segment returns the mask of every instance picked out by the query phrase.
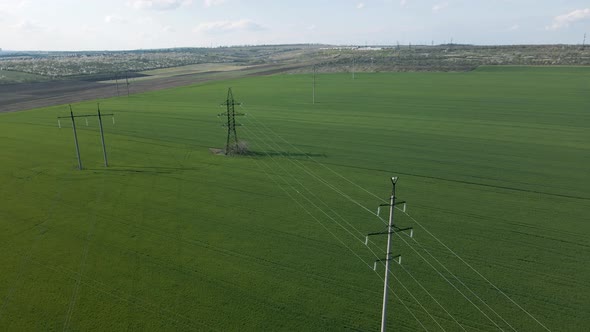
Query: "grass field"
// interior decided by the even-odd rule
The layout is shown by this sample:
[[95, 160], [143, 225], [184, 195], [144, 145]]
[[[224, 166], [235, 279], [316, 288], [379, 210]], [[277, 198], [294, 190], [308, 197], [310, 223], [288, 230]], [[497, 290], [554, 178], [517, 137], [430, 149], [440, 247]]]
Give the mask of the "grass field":
[[[590, 68], [562, 68], [486, 67], [470, 73], [431, 73], [359, 74], [353, 81], [348, 74], [319, 75], [315, 105], [311, 104], [311, 75], [282, 75], [218, 82], [100, 101], [103, 112], [116, 112], [116, 125], [105, 118], [105, 132], [111, 167], [104, 169], [96, 119], [77, 121], [84, 172], [77, 171], [71, 127], [64, 121], [58, 130], [56, 117], [69, 114], [64, 106], [0, 115], [0, 330], [278, 330], [305, 331], [378, 330], [380, 321], [383, 265], [372, 271], [374, 260], [384, 256], [386, 238], [374, 238], [368, 248], [363, 243], [365, 233], [384, 231], [386, 226], [372, 213], [391, 194], [390, 176], [399, 175], [398, 198], [409, 201], [408, 215], [396, 211], [396, 225], [415, 227], [415, 241], [404, 235], [394, 237], [393, 254], [403, 254], [402, 266], [394, 263], [388, 325], [397, 331], [496, 331], [582, 331], [590, 325], [590, 273], [589, 258], [590, 158]], [[229, 85], [243, 105], [238, 134], [255, 153], [249, 157], [227, 157], [210, 154], [209, 148], [224, 146], [225, 132], [217, 115]], [[92, 102], [73, 105], [76, 114], [94, 113], [97, 105]]]
[[[248, 69], [248, 66], [239, 66], [230, 64], [218, 63], [204, 63], [200, 64], [190, 65], [177, 67], [158, 69], [141, 72], [138, 74], [147, 75], [133, 78], [133, 81], [141, 81], [162, 78], [167, 78], [179, 75], [184, 75], [199, 74], [211, 72], [217, 73], [220, 72], [226, 72], [244, 69]], [[102, 81], [101, 83], [114, 83], [119, 82], [116, 80], [110, 80], [106, 81]]]
[[21, 72], [5, 70], [0, 69], [0, 84], [28, 83], [29, 82], [40, 82], [47, 81], [50, 79], [44, 76], [32, 74]]

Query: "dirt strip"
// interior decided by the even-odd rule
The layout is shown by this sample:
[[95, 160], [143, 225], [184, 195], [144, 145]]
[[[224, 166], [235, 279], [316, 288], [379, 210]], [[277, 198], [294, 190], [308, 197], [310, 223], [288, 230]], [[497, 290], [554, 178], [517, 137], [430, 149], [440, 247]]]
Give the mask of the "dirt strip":
[[[116, 84], [78, 81], [55, 81], [53, 82], [10, 84], [0, 85], [0, 112], [12, 112], [92, 100], [110, 98], [118, 95], [123, 96], [127, 94], [127, 86], [120, 82], [118, 88]], [[202, 82], [258, 75], [270, 75], [296, 69], [296, 66], [266, 65], [258, 67], [225, 72], [210, 72], [177, 76], [132, 82], [129, 86], [129, 93], [133, 94], [189, 85]]]

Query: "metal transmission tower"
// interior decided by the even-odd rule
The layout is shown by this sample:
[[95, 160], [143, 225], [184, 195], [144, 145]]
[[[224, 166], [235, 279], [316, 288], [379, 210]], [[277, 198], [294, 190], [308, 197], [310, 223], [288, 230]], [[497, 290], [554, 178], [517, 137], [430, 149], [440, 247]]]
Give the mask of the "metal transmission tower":
[[75, 118], [85, 118], [87, 127], [88, 125], [88, 117], [98, 117], [99, 121], [99, 127], [101, 136], [101, 140], [103, 151], [104, 163], [105, 167], [108, 167], [108, 162], [105, 142], [104, 138], [104, 134], [102, 120], [102, 116], [112, 116], [113, 124], [115, 123], [114, 114], [101, 114], [100, 110], [100, 106], [101, 105], [97, 104], [97, 115], [80, 115], [74, 116], [72, 108], [69, 104], [70, 116], [58, 117], [58, 125], [61, 129], [61, 123], [60, 119], [68, 118], [71, 119], [72, 123], [76, 152], [78, 163], [78, 169], [81, 170], [83, 169], [80, 153], [78, 140], [76, 128]]
[[388, 283], [390, 271], [390, 262], [397, 259], [398, 264], [401, 264], [401, 255], [397, 255], [393, 256], [391, 249], [392, 235], [399, 232], [410, 231], [410, 237], [413, 237], [413, 227], [401, 228], [394, 225], [394, 212], [396, 205], [403, 205], [403, 210], [405, 213], [406, 202], [404, 201], [396, 202], [396, 184], [399, 177], [392, 177], [391, 179], [393, 188], [389, 204], [382, 204], [378, 207], [377, 215], [379, 215], [381, 206], [389, 206], [389, 219], [387, 231], [367, 234], [365, 244], [368, 245], [369, 236], [382, 235], [387, 235], [387, 249], [385, 258], [375, 261], [374, 268], [376, 270], [378, 262], [385, 262], [384, 290], [383, 295], [382, 317], [381, 324], [381, 332], [384, 332], [386, 328], [386, 313], [389, 289]]
[[243, 116], [246, 114], [240, 113], [235, 113], [235, 105], [241, 105], [241, 103], [235, 101], [233, 96], [232, 89], [229, 87], [227, 97], [225, 102], [220, 105], [226, 106], [226, 112], [218, 114], [218, 116], [227, 116], [227, 132], [226, 151], [226, 155], [230, 155], [238, 151], [238, 139], [236, 131], [236, 126], [240, 126], [240, 124], [236, 124], [235, 117], [238, 116]]

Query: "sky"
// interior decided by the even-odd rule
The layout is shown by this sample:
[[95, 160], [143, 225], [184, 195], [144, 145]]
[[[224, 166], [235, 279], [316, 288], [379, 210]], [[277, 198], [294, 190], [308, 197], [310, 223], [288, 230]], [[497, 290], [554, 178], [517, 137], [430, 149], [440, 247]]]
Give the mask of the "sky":
[[585, 32], [590, 32], [590, 1], [572, 0], [0, 0], [0, 48], [7, 50], [121, 50], [184, 47], [211, 47], [235, 45], [316, 43], [344, 45], [370, 45], [423, 44], [459, 43], [483, 45], [528, 44], [582, 44]]

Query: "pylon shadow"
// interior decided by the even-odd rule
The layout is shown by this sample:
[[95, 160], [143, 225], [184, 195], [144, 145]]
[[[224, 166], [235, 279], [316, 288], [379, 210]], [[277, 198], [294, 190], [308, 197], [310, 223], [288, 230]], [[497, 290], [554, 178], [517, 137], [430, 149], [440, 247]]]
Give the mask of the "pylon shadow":
[[245, 155], [259, 157], [325, 157], [328, 155], [324, 154], [302, 153], [287, 152], [275, 151], [249, 151], [244, 154]]

